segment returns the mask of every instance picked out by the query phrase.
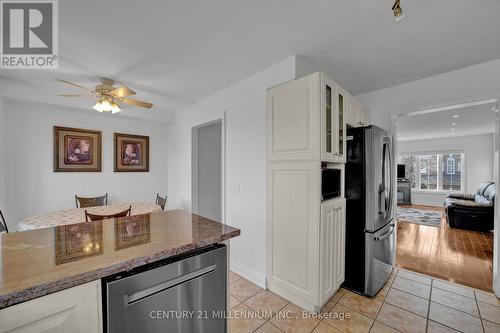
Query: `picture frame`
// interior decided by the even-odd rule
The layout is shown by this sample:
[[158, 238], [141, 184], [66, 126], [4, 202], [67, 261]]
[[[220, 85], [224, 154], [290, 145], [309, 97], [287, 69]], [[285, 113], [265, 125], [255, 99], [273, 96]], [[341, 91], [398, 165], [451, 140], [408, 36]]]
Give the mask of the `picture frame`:
[[149, 136], [136, 135], [121, 133], [114, 133], [114, 172], [149, 172]]
[[145, 214], [143, 215], [138, 215], [121, 218], [115, 220], [115, 250], [123, 249], [139, 245], [146, 244], [150, 242], [150, 214]]
[[54, 126], [53, 172], [101, 172], [102, 168], [102, 131], [84, 129], [58, 126]]
[[65, 225], [56, 227], [55, 230], [56, 251], [55, 256], [56, 265], [62, 264], [98, 255], [102, 255], [103, 251], [103, 232], [101, 220], [96, 222], [82, 223]]

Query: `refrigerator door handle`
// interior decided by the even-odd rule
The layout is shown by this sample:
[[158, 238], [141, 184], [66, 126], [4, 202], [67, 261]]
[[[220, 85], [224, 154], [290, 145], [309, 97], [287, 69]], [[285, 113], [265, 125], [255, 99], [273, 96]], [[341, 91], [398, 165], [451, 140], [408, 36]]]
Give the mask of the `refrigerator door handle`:
[[392, 203], [393, 188], [392, 173], [392, 166], [391, 145], [391, 137], [387, 137], [383, 139], [382, 168], [382, 182], [381, 189], [383, 189], [381, 196], [382, 196], [380, 206], [384, 206], [379, 209], [380, 214], [385, 214], [385, 219], [391, 219]]
[[395, 229], [395, 224], [393, 223], [391, 223], [390, 226], [391, 227], [389, 231], [379, 236], [374, 237], [375, 242], [376, 241], [380, 241], [384, 240], [392, 235]]
[[392, 215], [391, 212], [392, 212], [394, 188], [393, 171], [394, 165], [393, 167], [392, 154], [392, 140], [390, 136], [386, 138], [388, 150], [388, 154], [389, 182], [389, 196], [388, 205], [387, 210], [388, 208], [388, 214], [387, 214], [389, 219], [392, 219]]

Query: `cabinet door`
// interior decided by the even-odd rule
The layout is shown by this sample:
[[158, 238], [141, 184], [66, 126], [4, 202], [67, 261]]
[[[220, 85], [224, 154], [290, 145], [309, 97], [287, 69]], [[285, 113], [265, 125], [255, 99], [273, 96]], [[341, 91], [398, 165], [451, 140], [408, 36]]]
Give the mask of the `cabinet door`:
[[57, 333], [75, 332], [76, 333], [98, 333], [102, 332], [102, 322], [101, 293], [100, 280], [97, 280], [45, 296], [0, 310], [0, 332], [34, 332]]
[[320, 73], [315, 73], [308, 76], [295, 80], [284, 83], [276, 87], [269, 89], [267, 95], [267, 129], [268, 161], [291, 160], [306, 160], [319, 159], [320, 153], [320, 138], [318, 134], [320, 130], [319, 110], [320, 104], [320, 93], [319, 89], [320, 83]]
[[324, 75], [322, 75], [321, 86], [321, 143], [321, 157], [322, 161], [328, 161], [335, 162], [338, 156], [338, 119], [337, 86], [334, 82], [329, 79]]
[[335, 288], [338, 289], [345, 280], [345, 251], [346, 223], [345, 211], [346, 209], [346, 200], [344, 198], [336, 200], [334, 208], [335, 228], [335, 238], [334, 242], [336, 247], [335, 250], [336, 258], [334, 261], [336, 266], [335, 269]]
[[336, 143], [337, 147], [336, 156], [335, 162], [344, 163], [346, 162], [346, 121], [347, 111], [346, 92], [342, 89], [339, 88], [337, 94], [337, 122], [336, 130], [337, 128]]
[[356, 101], [352, 96], [348, 95], [347, 100], [348, 98], [348, 105], [347, 122], [350, 126], [354, 127], [358, 127], [359, 126], [358, 121], [358, 105]]
[[267, 275], [269, 289], [274, 292], [308, 310], [317, 304], [319, 272], [319, 224], [320, 187], [319, 183], [320, 171], [320, 160], [316, 162], [276, 162], [268, 164], [267, 217]]
[[359, 119], [358, 123], [362, 126], [366, 126], [369, 125], [369, 115], [365, 108], [360, 104], [359, 113]]
[[320, 260], [321, 264], [320, 271], [320, 303], [323, 304], [329, 300], [340, 287], [344, 280], [345, 272], [345, 198], [339, 198], [327, 201], [321, 203], [321, 225]]

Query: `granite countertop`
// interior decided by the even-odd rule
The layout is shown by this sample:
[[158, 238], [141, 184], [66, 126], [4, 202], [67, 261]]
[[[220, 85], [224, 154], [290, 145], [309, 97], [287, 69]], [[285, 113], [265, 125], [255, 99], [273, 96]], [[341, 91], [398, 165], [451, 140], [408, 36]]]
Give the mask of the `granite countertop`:
[[240, 235], [240, 230], [181, 210], [173, 210], [110, 220], [74, 224], [0, 235], [0, 309], [28, 300], [131, 269], [229, 239]]

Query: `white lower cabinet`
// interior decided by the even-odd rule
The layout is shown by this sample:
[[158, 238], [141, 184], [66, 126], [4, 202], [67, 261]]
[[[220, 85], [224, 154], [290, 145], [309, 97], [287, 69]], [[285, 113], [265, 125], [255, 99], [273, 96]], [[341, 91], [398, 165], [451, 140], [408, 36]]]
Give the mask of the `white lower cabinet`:
[[328, 301], [339, 288], [344, 281], [345, 275], [345, 233], [346, 229], [345, 222], [345, 216], [346, 200], [343, 197], [321, 202], [320, 236], [321, 234], [320, 249], [320, 303], [323, 304]]
[[267, 251], [268, 255], [267, 270], [267, 283], [270, 290], [308, 311], [317, 312], [339, 288], [344, 280], [345, 244], [345, 198], [339, 198], [320, 202], [320, 161], [314, 162], [276, 162], [268, 164], [268, 199]]
[[310, 311], [315, 311], [314, 307], [317, 306], [318, 293], [319, 261], [319, 180], [320, 166], [319, 162], [277, 162], [268, 164], [268, 200], [267, 251], [268, 255], [267, 266], [267, 280], [269, 289], [292, 302]]
[[69, 332], [76, 333], [102, 333], [102, 328], [101, 283], [99, 279], [91, 282], [41, 297], [0, 310], [0, 332], [18, 333], [36, 333], [40, 332], [49, 333], [65, 333]]

